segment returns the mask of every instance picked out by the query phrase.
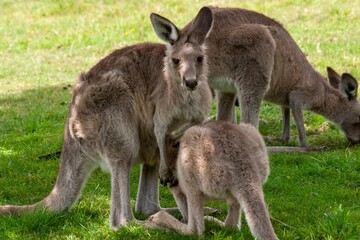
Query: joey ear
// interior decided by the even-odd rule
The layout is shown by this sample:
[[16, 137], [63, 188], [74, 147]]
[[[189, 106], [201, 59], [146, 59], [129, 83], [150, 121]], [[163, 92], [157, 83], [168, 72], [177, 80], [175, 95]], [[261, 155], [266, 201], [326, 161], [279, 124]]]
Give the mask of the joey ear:
[[351, 75], [347, 73], [345, 73], [341, 76], [340, 91], [341, 93], [351, 101], [352, 100], [356, 100], [357, 96], [358, 86], [357, 80]]
[[327, 72], [330, 83], [330, 85], [337, 89], [339, 89], [340, 81], [341, 83], [341, 78], [339, 74], [334, 70], [331, 67], [327, 67]]
[[172, 45], [178, 40], [179, 36], [179, 31], [177, 27], [169, 20], [157, 14], [153, 13], [151, 13], [150, 18], [154, 29], [159, 38], [168, 43]]
[[196, 17], [192, 24], [192, 29], [191, 38], [196, 38], [197, 42], [200, 44], [202, 44], [211, 31], [213, 23], [213, 16], [210, 8], [206, 7], [202, 7]]

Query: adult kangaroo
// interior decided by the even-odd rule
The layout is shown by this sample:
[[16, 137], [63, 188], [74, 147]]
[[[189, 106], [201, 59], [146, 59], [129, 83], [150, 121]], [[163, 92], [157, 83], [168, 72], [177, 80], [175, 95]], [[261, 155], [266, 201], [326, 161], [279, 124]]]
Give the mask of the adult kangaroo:
[[[260, 105], [263, 99], [281, 106], [283, 115], [283, 132], [282, 139], [287, 142], [290, 137], [290, 108], [294, 117], [298, 131], [300, 147], [306, 147], [306, 137], [303, 118], [303, 108], [319, 114], [334, 122], [337, 127], [344, 132], [350, 142], [357, 144], [360, 140], [360, 105], [357, 100], [357, 81], [348, 73], [337, 77], [332, 85], [311, 66], [306, 57], [287, 31], [277, 22], [259, 13], [247, 10], [234, 8], [211, 8], [214, 20], [212, 30], [205, 42], [208, 48], [209, 78], [210, 85], [215, 90], [217, 98], [217, 120], [223, 120], [234, 121], [234, 102], [238, 96], [241, 112], [241, 122], [248, 123], [258, 127]], [[180, 31], [183, 32], [191, 31], [192, 22]], [[170, 32], [178, 32], [169, 25], [166, 29]], [[331, 73], [331, 78], [335, 75]]]
[[203, 43], [212, 26], [212, 12], [206, 7], [201, 9], [192, 25], [193, 30], [186, 33], [189, 38], [187, 42], [179, 42], [184, 34], [180, 31], [168, 37], [169, 45], [147, 43], [130, 46], [115, 51], [103, 59], [88, 71], [80, 76], [74, 90], [66, 126], [59, 173], [54, 187], [50, 194], [41, 201], [33, 205], [21, 206], [0, 206], [0, 215], [26, 213], [42, 208], [51, 212], [61, 211], [71, 206], [79, 196], [84, 183], [93, 170], [100, 165], [109, 168], [111, 176], [111, 200], [110, 225], [115, 230], [135, 220], [131, 209], [130, 198], [130, 168], [137, 164], [142, 164], [141, 174], [135, 211], [148, 215], [160, 211], [158, 191], [158, 183], [159, 165], [166, 169], [165, 159], [165, 136], [168, 131], [173, 131], [187, 124], [201, 123], [207, 118], [211, 108], [212, 96], [207, 81], [207, 59]]
[[203, 205], [206, 198], [225, 200], [230, 208], [224, 224], [215, 218], [211, 218], [217, 222], [228, 227], [241, 227], [241, 214], [243, 210], [251, 232], [256, 239], [268, 240], [277, 238], [272, 226], [267, 208], [264, 199], [262, 187], [269, 175], [269, 162], [265, 145], [261, 136], [255, 128], [248, 124], [236, 125], [226, 121], [216, 121], [194, 126], [185, 131], [179, 145], [176, 139], [167, 140], [168, 165], [180, 184], [170, 186], [179, 208], [187, 220], [187, 224], [182, 223], [168, 213], [161, 211], [153, 215], [148, 219], [147, 226], [171, 229], [184, 234], [196, 234], [200, 235], [205, 231]]

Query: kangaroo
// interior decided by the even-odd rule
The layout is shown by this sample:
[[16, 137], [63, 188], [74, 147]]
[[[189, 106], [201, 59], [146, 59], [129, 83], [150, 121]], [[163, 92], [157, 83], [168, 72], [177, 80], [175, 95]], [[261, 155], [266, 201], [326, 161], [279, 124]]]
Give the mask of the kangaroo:
[[[278, 239], [273, 229], [264, 200], [262, 186], [266, 181], [270, 172], [267, 151], [262, 137], [254, 127], [248, 124], [237, 125], [224, 121], [217, 121], [191, 127], [185, 132], [180, 142], [180, 146], [169, 140], [170, 149], [167, 157], [169, 167], [178, 180], [178, 185], [169, 187], [180, 204], [179, 208], [183, 210], [188, 219], [187, 225], [179, 221], [171, 215], [163, 211], [150, 216], [146, 224], [149, 227], [157, 227], [175, 230], [183, 234], [194, 234], [201, 235], [205, 231], [203, 206], [205, 198], [225, 200], [230, 208], [224, 224], [216, 219], [216, 221], [228, 227], [240, 227], [241, 211], [244, 211], [247, 222], [254, 237], [262, 240]], [[184, 197], [179, 198], [179, 192], [183, 192]]]
[[[208, 48], [209, 80], [211, 87], [215, 89], [217, 101], [217, 119], [235, 122], [234, 103], [238, 96], [241, 114], [241, 122], [249, 123], [258, 128], [259, 112], [262, 100], [277, 104], [282, 107], [283, 119], [283, 132], [282, 139], [288, 142], [290, 135], [289, 128], [290, 110], [292, 111], [297, 127], [300, 146], [305, 148], [307, 144], [303, 118], [303, 109], [309, 110], [321, 115], [333, 122], [346, 136], [351, 143], [360, 143], [360, 105], [357, 100], [357, 81], [349, 74], [342, 75], [335, 87], [331, 85], [311, 66], [306, 57], [287, 31], [277, 22], [259, 13], [247, 10], [234, 8], [212, 8], [214, 21], [212, 30], [205, 42]], [[162, 28], [168, 30], [167, 34], [179, 31], [168, 24]], [[191, 31], [191, 23], [180, 31], [184, 32]]]
[[0, 215], [21, 214], [34, 211], [41, 208], [51, 212], [58, 212], [68, 208], [78, 199], [84, 184], [91, 173], [99, 165], [110, 170], [111, 178], [111, 199], [110, 222], [111, 228], [115, 230], [135, 221], [130, 202], [130, 168], [137, 164], [142, 164], [140, 180], [135, 210], [146, 215], [152, 214], [160, 210], [159, 202], [158, 183], [159, 166], [165, 166], [166, 156], [165, 136], [168, 131], [173, 131], [187, 124], [202, 123], [207, 117], [211, 109], [212, 97], [207, 80], [208, 69], [204, 41], [212, 25], [212, 14], [209, 8], [202, 8], [193, 23], [193, 30], [185, 34], [190, 39], [186, 42], [180, 42], [183, 36], [181, 30], [169, 36], [167, 45], [152, 43], [144, 43], [126, 47], [115, 51], [91, 68], [88, 72], [81, 74], [74, 90], [64, 135], [64, 143], [61, 154], [60, 170], [54, 187], [48, 196], [36, 204], [24, 206], [0, 206]]

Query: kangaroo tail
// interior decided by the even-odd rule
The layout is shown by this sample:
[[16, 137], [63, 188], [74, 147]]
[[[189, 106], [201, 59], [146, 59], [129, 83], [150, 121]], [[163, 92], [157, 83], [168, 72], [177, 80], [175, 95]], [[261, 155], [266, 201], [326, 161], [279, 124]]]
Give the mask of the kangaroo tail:
[[21, 215], [25, 213], [30, 213], [42, 209], [51, 212], [60, 212], [70, 207], [75, 202], [81, 194], [82, 188], [87, 179], [96, 166], [96, 162], [89, 159], [83, 152], [79, 143], [70, 137], [65, 140], [64, 146], [62, 150], [60, 168], [55, 185], [49, 195], [39, 202], [32, 205], [26, 205], [20, 206], [10, 205], [0, 206], [0, 215]]

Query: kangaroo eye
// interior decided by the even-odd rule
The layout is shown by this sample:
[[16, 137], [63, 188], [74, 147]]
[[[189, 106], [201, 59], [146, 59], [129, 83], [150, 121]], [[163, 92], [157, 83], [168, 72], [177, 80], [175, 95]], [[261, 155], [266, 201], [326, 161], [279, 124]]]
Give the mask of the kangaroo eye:
[[172, 62], [176, 65], [178, 65], [180, 61], [180, 60], [176, 58], [172, 58]]
[[204, 57], [201, 56], [197, 57], [197, 61], [198, 63], [202, 63], [203, 62], [203, 58]]

